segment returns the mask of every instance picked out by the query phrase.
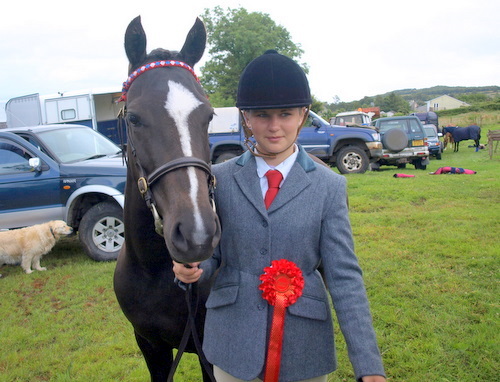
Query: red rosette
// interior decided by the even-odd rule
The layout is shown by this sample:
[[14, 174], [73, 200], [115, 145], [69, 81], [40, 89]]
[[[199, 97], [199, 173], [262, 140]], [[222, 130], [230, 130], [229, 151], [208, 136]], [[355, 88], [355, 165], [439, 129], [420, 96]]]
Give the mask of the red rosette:
[[260, 275], [261, 284], [258, 288], [263, 291], [262, 296], [270, 305], [275, 306], [276, 304], [276, 298], [278, 294], [284, 296], [285, 308], [296, 302], [298, 298], [302, 295], [302, 291], [304, 286], [304, 280], [301, 271], [294, 262], [284, 259], [272, 261], [271, 266], [264, 268], [264, 274]]
[[267, 355], [264, 382], [277, 382], [279, 375], [281, 359], [285, 314], [286, 308], [295, 303], [302, 294], [304, 285], [304, 281], [301, 270], [297, 267], [295, 263], [285, 259], [271, 261], [271, 266], [264, 268], [264, 274], [260, 275], [261, 284], [258, 288], [263, 291], [262, 296], [268, 303], [274, 307], [272, 323]]

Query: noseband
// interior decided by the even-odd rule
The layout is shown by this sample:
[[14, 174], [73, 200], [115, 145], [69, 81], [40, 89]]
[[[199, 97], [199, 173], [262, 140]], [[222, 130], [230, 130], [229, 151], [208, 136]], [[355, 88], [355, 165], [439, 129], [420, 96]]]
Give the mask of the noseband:
[[[203, 170], [207, 175], [209, 195], [210, 201], [214, 212], [216, 211], [214, 197], [214, 193], [216, 182], [215, 177], [211, 172], [211, 168], [209, 164], [199, 158], [193, 157], [183, 157], [177, 158], [162, 165], [147, 175], [141, 165], [131, 136], [127, 127], [127, 132], [128, 144], [135, 159], [135, 163], [139, 172], [138, 184], [138, 188], [148, 207], [151, 211], [154, 219], [155, 230], [159, 235], [163, 236], [163, 222], [161, 216], [158, 214], [151, 189], [152, 185], [160, 178], [169, 173], [183, 168], [194, 167]], [[195, 78], [199, 84], [199, 80], [194, 71], [190, 66], [183, 62], [177, 61], [158, 61], [142, 66], [133, 72], [123, 84], [122, 95], [118, 102], [126, 101], [127, 97], [127, 93], [133, 81], [141, 74], [152, 69], [166, 67], [180, 67], [189, 71]], [[126, 104], [120, 111], [118, 115], [119, 125], [119, 130], [122, 130], [123, 122], [126, 127], [125, 113], [126, 115]]]

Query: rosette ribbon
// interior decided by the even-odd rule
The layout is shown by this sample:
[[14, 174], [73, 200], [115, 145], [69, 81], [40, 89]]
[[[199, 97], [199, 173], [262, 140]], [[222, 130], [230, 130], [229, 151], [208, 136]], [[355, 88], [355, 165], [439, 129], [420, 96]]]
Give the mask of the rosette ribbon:
[[274, 306], [271, 330], [268, 346], [264, 382], [277, 382], [279, 376], [281, 360], [283, 338], [286, 308], [295, 303], [302, 294], [304, 285], [304, 281], [301, 270], [291, 261], [284, 259], [272, 261], [271, 266], [264, 268], [264, 274], [260, 275], [261, 284], [259, 288], [262, 292], [262, 296], [270, 305]]

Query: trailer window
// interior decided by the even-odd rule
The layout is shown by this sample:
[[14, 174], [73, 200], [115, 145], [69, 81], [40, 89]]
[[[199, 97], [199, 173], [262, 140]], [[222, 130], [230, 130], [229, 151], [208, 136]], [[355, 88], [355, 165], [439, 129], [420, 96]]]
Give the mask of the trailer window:
[[61, 111], [61, 118], [62, 120], [66, 120], [75, 119], [76, 117], [76, 110], [74, 109], [66, 109]]

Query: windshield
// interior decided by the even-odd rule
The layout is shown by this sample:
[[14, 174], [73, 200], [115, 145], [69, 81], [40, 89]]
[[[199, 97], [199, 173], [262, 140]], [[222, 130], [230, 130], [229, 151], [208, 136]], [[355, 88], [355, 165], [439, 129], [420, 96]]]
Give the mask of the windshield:
[[379, 126], [379, 130], [382, 134], [389, 130], [395, 128], [397, 128], [405, 131], [407, 130], [406, 126], [406, 122], [405, 120], [401, 120], [395, 119], [397, 120], [381, 121], [380, 122]]
[[40, 132], [38, 135], [41, 139], [57, 157], [61, 163], [68, 163], [81, 161], [89, 159], [118, 154], [121, 151], [119, 147], [105, 137], [88, 127], [69, 127], [61, 129]]
[[357, 114], [359, 115], [353, 115], [337, 116], [335, 119], [335, 125], [338, 125], [343, 126], [356, 124], [358, 125], [362, 125], [363, 123], [362, 115]]

